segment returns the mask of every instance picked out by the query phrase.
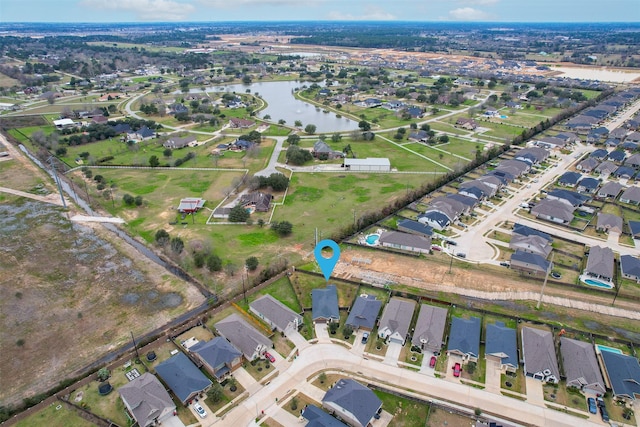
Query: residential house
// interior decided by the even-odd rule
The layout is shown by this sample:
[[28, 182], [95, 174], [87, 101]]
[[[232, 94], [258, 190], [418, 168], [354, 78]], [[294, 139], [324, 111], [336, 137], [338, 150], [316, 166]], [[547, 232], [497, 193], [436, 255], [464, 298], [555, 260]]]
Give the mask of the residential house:
[[140, 427], [156, 426], [173, 417], [176, 407], [171, 397], [162, 384], [153, 374], [146, 372], [119, 388], [118, 392], [127, 410], [130, 415]]
[[440, 212], [436, 211], [429, 211], [423, 214], [419, 214], [417, 218], [418, 222], [426, 224], [432, 228], [441, 231], [445, 229], [450, 225], [451, 221], [446, 215]]
[[567, 386], [578, 388], [584, 392], [596, 394], [597, 393], [604, 394], [606, 390], [603, 378], [600, 371], [593, 344], [564, 337], [560, 338], [560, 353]]
[[397, 222], [397, 230], [407, 233], [425, 237], [430, 239], [433, 233], [433, 229], [427, 225], [414, 220], [406, 219], [402, 219]]
[[583, 177], [577, 184], [577, 191], [580, 193], [586, 193], [591, 194], [595, 193], [597, 189], [601, 182], [600, 180], [590, 177]]
[[626, 136], [624, 141], [627, 142], [640, 143], [640, 132], [636, 131], [633, 131]]
[[578, 115], [567, 122], [565, 126], [570, 130], [580, 133], [585, 133], [592, 129], [592, 126], [598, 123], [599, 121], [597, 118], [583, 115]]
[[[463, 204], [466, 208], [464, 212], [466, 214], [470, 213], [473, 208], [478, 205], [479, 201], [477, 199], [465, 196], [456, 193], [454, 194], [447, 194], [445, 197], [448, 199], [454, 200], [458, 202]], [[503, 185], [501, 181], [496, 177], [491, 177], [496, 179], [496, 180], [500, 181], [501, 185]], [[485, 177], [486, 176], [481, 177], [481, 178]]]
[[582, 178], [582, 175], [579, 173], [567, 171], [558, 179], [558, 185], [559, 185], [567, 187], [575, 187], [580, 179]]
[[640, 239], [640, 221], [628, 221], [630, 231], [632, 238], [636, 239]]
[[608, 247], [593, 246], [590, 249], [584, 274], [601, 279], [612, 281], [614, 272], [614, 255], [612, 250]]
[[290, 329], [297, 330], [303, 323], [303, 317], [289, 308], [269, 294], [267, 294], [252, 302], [249, 306], [251, 312], [252, 312], [271, 327], [272, 329], [284, 332]]
[[316, 406], [312, 404], [308, 404], [302, 411], [301, 415], [308, 421], [305, 427], [348, 427], [348, 426], [326, 412]]
[[447, 320], [447, 309], [426, 304], [422, 304], [420, 310], [415, 326], [412, 337], [412, 345], [419, 348], [423, 351], [429, 351], [435, 353], [439, 353], [444, 343], [443, 337]]
[[535, 146], [522, 149], [517, 152], [514, 157], [515, 160], [524, 161], [531, 164], [538, 164], [545, 161], [549, 156], [550, 152], [544, 148], [536, 147]]
[[552, 247], [549, 240], [537, 235], [529, 235], [513, 234], [510, 240], [509, 248], [515, 251], [522, 251], [540, 255], [546, 259], [552, 250]]
[[196, 212], [203, 208], [203, 207], [207, 200], [200, 198], [186, 198], [182, 199], [181, 198], [178, 208], [177, 207], [178, 212], [188, 214]]
[[169, 114], [174, 115], [178, 114], [187, 113], [189, 112], [188, 107], [181, 103], [174, 103], [169, 105]]
[[408, 139], [411, 140], [419, 142], [427, 142], [429, 138], [429, 136], [427, 132], [423, 130], [418, 130], [409, 134]]
[[597, 149], [592, 152], [589, 157], [594, 158], [600, 160], [604, 160], [609, 154], [609, 152], [605, 149]]
[[117, 133], [115, 134], [125, 134], [129, 135], [129, 134], [133, 133], [133, 131], [128, 123], [118, 123], [114, 125], [111, 125], [112, 129]]
[[620, 140], [618, 139], [609, 137], [609, 138], [606, 139], [604, 143], [606, 147], [618, 147], [620, 144]]
[[193, 355], [207, 370], [211, 374], [220, 382], [229, 374], [242, 365], [242, 353], [223, 337], [216, 337], [209, 341], [200, 341], [196, 344], [190, 347], [189, 350]]
[[614, 172], [613, 176], [616, 178], [621, 179], [628, 179], [626, 180], [633, 178], [637, 171], [633, 168], [628, 166], [621, 166]]
[[337, 381], [335, 385], [327, 391], [322, 400], [322, 406], [332, 414], [354, 427], [367, 427], [373, 422], [374, 416], [380, 412], [382, 408], [382, 401], [376, 396], [372, 390], [352, 379], [343, 378]]
[[557, 189], [547, 193], [547, 199], [551, 201], [557, 200], [566, 204], [574, 208], [578, 207], [590, 200], [589, 196], [575, 192], [563, 189]]
[[[470, 209], [468, 205], [454, 198], [448, 197], [438, 197], [434, 199], [430, 202], [428, 207], [425, 212], [428, 212], [432, 210], [441, 212], [446, 215], [453, 222], [455, 221], [462, 215], [469, 213]], [[487, 187], [483, 187], [488, 191], [490, 191]]]
[[257, 212], [268, 212], [271, 206], [271, 201], [273, 200], [273, 196], [270, 194], [257, 191], [247, 194], [242, 195], [240, 200], [240, 204], [245, 208], [249, 209], [253, 209]]
[[615, 199], [624, 187], [620, 183], [613, 181], [608, 181], [598, 190], [597, 195], [598, 198], [607, 199]]
[[638, 143], [627, 141], [620, 145], [621, 148], [630, 152], [631, 152], [635, 151], [638, 147], [639, 146]]
[[613, 397], [619, 399], [631, 402], [635, 401], [636, 397], [640, 395], [640, 363], [636, 357], [607, 351], [600, 352], [603, 363], [605, 377], [613, 392]]
[[616, 171], [618, 167], [618, 166], [613, 163], [613, 162], [608, 161], [604, 161], [601, 163], [595, 168], [595, 172], [600, 175], [604, 177], [606, 177], [610, 175]]
[[[467, 181], [460, 184], [458, 193], [464, 196], [473, 198], [479, 200], [485, 198], [491, 198], [496, 194], [497, 190], [496, 186], [484, 181], [480, 179], [476, 179]], [[489, 178], [494, 178], [492, 177], [486, 177]]]
[[513, 228], [512, 235], [532, 236], [533, 235], [541, 237], [548, 241], [550, 243], [553, 241], [552, 237], [548, 234], [519, 223], [515, 223]]
[[581, 140], [575, 133], [569, 132], [564, 132], [559, 134], [555, 135], [556, 137], [561, 139], [565, 141], [566, 144], [578, 143], [582, 141]]
[[614, 150], [608, 154], [607, 159], [615, 163], [619, 164], [623, 163], [626, 157], [626, 155], [624, 151], [620, 150]]
[[552, 264], [541, 255], [523, 251], [522, 250], [518, 250], [512, 254], [510, 260], [510, 266], [513, 270], [536, 276], [545, 276], [552, 267]]
[[402, 298], [394, 297], [390, 299], [385, 308], [378, 327], [378, 336], [388, 342], [393, 342], [404, 345], [408, 334], [410, 325], [417, 303], [413, 300]]
[[506, 170], [510, 172], [513, 171], [517, 173], [513, 174], [518, 177], [529, 172], [531, 167], [528, 163], [516, 160], [502, 160], [495, 169], [499, 171], [502, 170]]
[[327, 143], [321, 140], [317, 140], [314, 144], [312, 151], [313, 156], [317, 158], [325, 158], [330, 160], [344, 157], [344, 154], [340, 151], [336, 151], [331, 148]]
[[273, 345], [270, 339], [265, 336], [247, 322], [241, 315], [234, 313], [215, 324], [214, 326], [218, 333], [229, 341], [236, 348], [242, 352], [246, 360], [251, 361], [259, 357]]
[[154, 368], [157, 374], [183, 404], [187, 406], [191, 400], [208, 390], [212, 383], [196, 366], [184, 353], [180, 352], [159, 364]]
[[640, 153], [636, 153], [631, 156], [625, 160], [625, 165], [627, 165], [636, 168], [636, 169], [640, 168]]
[[491, 118], [492, 117], [498, 117], [500, 114], [497, 109], [496, 109], [492, 107], [487, 107], [483, 114], [483, 116]]
[[622, 276], [629, 279], [634, 280], [638, 283], [640, 283], [640, 259], [637, 258], [631, 255], [622, 255], [620, 258], [620, 271]]
[[481, 329], [481, 319], [477, 317], [471, 317], [467, 319], [453, 316], [451, 320], [451, 326], [449, 336], [449, 341], [447, 349], [447, 354], [454, 354], [462, 357], [464, 363], [469, 362], [477, 362], [479, 355], [479, 349]]
[[345, 324], [350, 325], [353, 329], [355, 331], [362, 329], [366, 331], [371, 331], [374, 327], [383, 301], [377, 300], [375, 296], [365, 294], [357, 297], [350, 311]]
[[189, 135], [184, 137], [172, 136], [166, 141], [163, 143], [163, 147], [173, 149], [180, 149], [191, 145], [197, 142], [196, 136]]
[[620, 197], [620, 202], [627, 203], [636, 205], [640, 204], [640, 187], [633, 186], [628, 188], [624, 191]]
[[255, 125], [255, 121], [238, 118], [230, 118], [229, 123], [229, 127], [235, 129], [244, 129], [249, 128]]
[[485, 352], [485, 359], [492, 360], [500, 364], [500, 369], [509, 372], [516, 372], [518, 365], [517, 340], [517, 333], [516, 329], [506, 327], [503, 322], [497, 322], [493, 324], [490, 323], [486, 325]]
[[623, 219], [617, 215], [599, 212], [597, 215], [597, 221], [596, 230], [599, 231], [609, 232], [622, 233], [623, 227]]
[[568, 223], [572, 221], [574, 208], [566, 203], [558, 200], [552, 200], [547, 198], [540, 202], [531, 209], [531, 214], [537, 218], [559, 223]]
[[548, 330], [544, 330], [528, 327], [523, 327], [521, 332], [522, 336], [522, 346], [525, 375], [542, 381], [555, 384], [560, 380], [560, 376], [552, 333]]
[[559, 149], [564, 148], [566, 144], [567, 144], [565, 140], [557, 137], [544, 137], [536, 140], [534, 144], [540, 147], [544, 147], [550, 149]]
[[318, 323], [339, 322], [340, 318], [339, 310], [337, 289], [335, 285], [328, 285], [324, 288], [316, 288], [311, 291], [312, 299], [312, 319], [314, 323]]
[[478, 126], [474, 119], [466, 118], [458, 118], [456, 122], [456, 127], [460, 127], [464, 129], [471, 130], [475, 130]]
[[480, 201], [489, 197], [489, 196], [480, 186], [476, 185], [470, 185], [459, 189], [459, 194], [468, 197], [474, 198]]
[[388, 231], [381, 234], [377, 242], [382, 246], [401, 250], [428, 254], [431, 249], [431, 237], [427, 237], [420, 235], [405, 233], [397, 231]]

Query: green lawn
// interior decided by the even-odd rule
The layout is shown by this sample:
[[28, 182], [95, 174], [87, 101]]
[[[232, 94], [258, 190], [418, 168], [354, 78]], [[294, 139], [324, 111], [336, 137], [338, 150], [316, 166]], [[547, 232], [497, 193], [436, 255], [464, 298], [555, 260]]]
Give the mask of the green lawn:
[[390, 427], [423, 427], [429, 414], [429, 406], [404, 398], [376, 390], [373, 391], [382, 402], [382, 409], [393, 415], [393, 418], [389, 424]]
[[92, 427], [94, 424], [82, 418], [73, 410], [63, 403], [55, 402], [55, 403], [40, 411], [35, 413], [15, 424], [16, 427]]
[[[249, 304], [260, 297], [264, 295], [268, 294], [284, 304], [295, 312], [299, 314], [302, 310], [292, 286], [287, 276], [284, 276], [273, 283], [248, 297]], [[248, 305], [242, 302], [238, 305], [248, 310]]]
[[[301, 305], [305, 308], [311, 308], [312, 304], [311, 297], [311, 291], [316, 288], [324, 288], [327, 284], [324, 278], [298, 272], [292, 274], [290, 277], [299, 299]], [[334, 279], [331, 279], [330, 284], [335, 285], [338, 293], [338, 305], [341, 307], [350, 307], [355, 299], [357, 290], [357, 286]]]

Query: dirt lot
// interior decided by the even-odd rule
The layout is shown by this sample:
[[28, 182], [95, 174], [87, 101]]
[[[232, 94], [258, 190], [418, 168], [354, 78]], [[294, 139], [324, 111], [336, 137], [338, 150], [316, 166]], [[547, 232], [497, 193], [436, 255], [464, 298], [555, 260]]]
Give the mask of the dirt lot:
[[130, 340], [129, 330], [139, 335], [165, 323], [182, 312], [201, 303], [204, 299], [195, 289], [144, 259], [132, 248], [115, 239], [97, 224], [94, 229], [76, 224], [72, 228], [63, 210], [57, 206], [9, 195], [0, 204], [0, 348], [0, 376], [3, 385], [0, 391], [0, 404], [15, 403], [23, 398], [45, 390], [71, 375], [79, 368]]

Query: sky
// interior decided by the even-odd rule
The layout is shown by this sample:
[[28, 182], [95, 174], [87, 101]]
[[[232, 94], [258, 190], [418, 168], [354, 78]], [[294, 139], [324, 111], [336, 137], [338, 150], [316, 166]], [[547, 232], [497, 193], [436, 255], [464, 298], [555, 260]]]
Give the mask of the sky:
[[0, 0], [0, 23], [13, 22], [184, 22], [207, 21], [211, 22], [232, 21], [355, 21], [361, 20], [376, 21], [434, 21], [521, 22], [640, 22], [640, 0], [157, 0], [156, 0]]

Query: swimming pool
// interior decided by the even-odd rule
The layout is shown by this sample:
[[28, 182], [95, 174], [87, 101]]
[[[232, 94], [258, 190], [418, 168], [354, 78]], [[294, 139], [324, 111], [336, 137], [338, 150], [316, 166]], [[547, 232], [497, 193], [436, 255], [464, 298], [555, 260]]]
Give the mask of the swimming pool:
[[371, 234], [366, 236], [365, 240], [367, 244], [372, 246], [376, 245], [380, 236], [381, 235], [375, 234]]
[[598, 345], [596, 344], [595, 346], [597, 350], [598, 350], [601, 352], [603, 351], [615, 353], [619, 354], [623, 354], [623, 352], [619, 349], [610, 347], [603, 345]]
[[500, 118], [502, 119], [506, 119], [509, 117], [505, 115], [501, 115]]
[[590, 286], [608, 289], [612, 289], [613, 285], [593, 279], [589, 278], [581, 278], [582, 281], [586, 284]]

